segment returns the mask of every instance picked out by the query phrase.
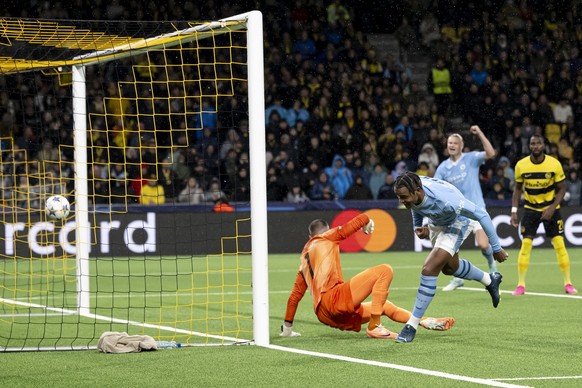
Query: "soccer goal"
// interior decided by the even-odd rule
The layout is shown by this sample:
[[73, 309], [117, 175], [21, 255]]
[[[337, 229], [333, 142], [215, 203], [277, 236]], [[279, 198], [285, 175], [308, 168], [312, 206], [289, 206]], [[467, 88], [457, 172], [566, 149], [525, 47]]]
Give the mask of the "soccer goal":
[[[149, 335], [159, 340], [172, 340], [183, 345], [269, 344], [265, 138], [262, 15], [258, 10], [216, 21], [202, 22], [153, 22], [2, 19], [0, 58], [1, 167], [0, 286], [0, 351], [94, 349], [101, 334], [107, 331]], [[241, 135], [233, 145], [240, 155], [247, 155], [251, 191], [249, 198], [235, 203], [233, 212], [216, 212], [214, 201], [236, 191], [241, 180], [222, 167], [217, 155], [233, 128]], [[45, 200], [52, 195], [65, 195], [73, 209], [65, 220], [49, 220], [44, 212]], [[202, 187], [189, 186], [192, 176]]]

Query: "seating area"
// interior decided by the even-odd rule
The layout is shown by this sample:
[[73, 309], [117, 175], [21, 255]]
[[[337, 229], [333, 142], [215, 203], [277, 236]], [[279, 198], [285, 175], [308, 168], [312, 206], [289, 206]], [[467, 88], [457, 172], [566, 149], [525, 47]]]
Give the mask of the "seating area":
[[[446, 158], [446, 137], [455, 131], [464, 135], [467, 149], [479, 149], [480, 143], [467, 131], [470, 125], [479, 125], [495, 147], [498, 156], [481, 167], [481, 183], [485, 198], [496, 200], [510, 199], [512, 187], [511, 167], [528, 153], [527, 142], [531, 133], [543, 133], [552, 145], [547, 152], [561, 161], [565, 170], [579, 173], [582, 159], [582, 58], [580, 54], [582, 9], [574, 3], [562, 10], [550, 9], [555, 3], [494, 1], [495, 11], [475, 1], [466, 5], [469, 10], [452, 20], [445, 9], [449, 2], [397, 2], [395, 27], [387, 32], [381, 23], [365, 25], [356, 11], [361, 2], [300, 0], [274, 6], [271, 1], [245, 2], [217, 7], [212, 3], [178, 2], [171, 8], [152, 1], [138, 8], [136, 2], [99, 3], [100, 7], [88, 6], [87, 1], [77, 0], [74, 7], [47, 7], [31, 0], [31, 7], [7, 7], [8, 15], [47, 18], [172, 20], [217, 19], [258, 7], [263, 12], [265, 32], [265, 76], [268, 201], [298, 203], [309, 201], [390, 199], [390, 181], [404, 169], [431, 176], [437, 164]], [[214, 125], [194, 145], [201, 153], [179, 152], [174, 160], [165, 160], [172, 187], [164, 203], [205, 203], [219, 197], [236, 202], [248, 201], [250, 182], [239, 175], [241, 170], [248, 172], [248, 145], [244, 144], [248, 123], [243, 117], [228, 121], [219, 113]], [[35, 160], [58, 152], [59, 142], [70, 142], [72, 138], [44, 139], [48, 127], [61, 134], [71, 130], [71, 102], [61, 107], [44, 103], [37, 105], [42, 118], [29, 116], [27, 109], [50, 83], [48, 76], [38, 78], [36, 91], [20, 87], [27, 95], [1, 94], [0, 116], [14, 126], [2, 128], [20, 146], [26, 146], [26, 139], [34, 138], [36, 146], [27, 156]], [[411, 58], [423, 58], [431, 73], [441, 59], [450, 73], [450, 92], [445, 99], [435, 93], [435, 82], [419, 85]], [[398, 40], [398, 52], [386, 52], [373, 45], [367, 36], [375, 29]], [[493, 190], [502, 156], [508, 159], [508, 184], [501, 193]], [[144, 180], [143, 171], [137, 169], [125, 178], [126, 189]], [[435, 154], [428, 162], [422, 160], [422, 152], [431, 146]], [[232, 152], [217, 153], [225, 141], [232, 142]], [[100, 178], [117, 179], [115, 170], [104, 170]], [[205, 159], [210, 153], [216, 158], [214, 168]], [[225, 96], [220, 106], [228, 106], [231, 102]], [[22, 178], [3, 174], [3, 180]], [[556, 120], [571, 111], [563, 123]], [[107, 86], [92, 84], [95, 89]]]

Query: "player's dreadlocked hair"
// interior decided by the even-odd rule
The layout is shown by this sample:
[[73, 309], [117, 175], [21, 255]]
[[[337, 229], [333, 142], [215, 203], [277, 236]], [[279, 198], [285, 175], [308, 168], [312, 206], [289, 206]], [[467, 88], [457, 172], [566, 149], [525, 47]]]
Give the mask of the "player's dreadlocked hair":
[[403, 173], [396, 178], [394, 185], [394, 189], [395, 191], [400, 188], [405, 188], [411, 193], [415, 192], [417, 189], [422, 188], [422, 183], [419, 176], [415, 173], [408, 171]]

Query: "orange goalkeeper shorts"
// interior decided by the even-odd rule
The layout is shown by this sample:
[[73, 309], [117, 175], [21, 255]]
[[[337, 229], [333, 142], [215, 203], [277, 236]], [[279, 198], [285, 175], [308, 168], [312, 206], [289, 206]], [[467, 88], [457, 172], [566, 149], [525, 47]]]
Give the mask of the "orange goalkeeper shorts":
[[359, 332], [361, 328], [363, 309], [361, 305], [354, 309], [350, 287], [349, 283], [343, 283], [326, 292], [321, 294], [321, 301], [317, 308], [316, 313], [319, 321], [327, 325], [341, 330], [345, 330]]

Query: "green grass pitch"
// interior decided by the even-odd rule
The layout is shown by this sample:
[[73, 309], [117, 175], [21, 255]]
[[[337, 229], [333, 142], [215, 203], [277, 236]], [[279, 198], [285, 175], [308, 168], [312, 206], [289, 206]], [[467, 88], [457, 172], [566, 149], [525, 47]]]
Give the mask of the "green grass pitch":
[[[553, 250], [534, 248], [528, 273], [526, 295], [517, 298], [510, 295], [517, 283], [517, 251], [510, 251], [508, 262], [497, 265], [503, 274], [501, 303], [497, 309], [492, 308], [489, 296], [478, 282], [467, 282], [464, 288], [448, 293], [439, 290], [426, 315], [433, 316], [454, 316], [456, 325], [447, 332], [434, 332], [420, 329], [414, 342], [409, 344], [399, 344], [392, 341], [368, 339], [364, 333], [344, 332], [321, 325], [313, 315], [311, 299], [306, 295], [299, 308], [293, 328], [303, 336], [292, 338], [280, 338], [278, 334], [298, 264], [298, 255], [270, 255], [269, 262], [270, 315], [271, 348], [248, 346], [195, 347], [122, 355], [102, 354], [95, 350], [67, 352], [27, 352], [2, 354], [1, 380], [3, 386], [18, 387], [47, 386], [193, 386], [198, 387], [221, 386], [277, 387], [314, 386], [446, 387], [489, 386], [577, 387], [582, 384], [582, 364], [580, 360], [582, 295], [566, 296], [563, 291], [562, 281]], [[403, 308], [412, 309], [419, 278], [419, 272], [426, 253], [387, 252], [374, 253], [342, 254], [342, 262], [346, 279], [366, 268], [381, 263], [391, 263], [395, 274], [388, 299]], [[569, 249], [572, 266], [572, 279], [575, 286], [582, 288], [581, 249]], [[481, 268], [487, 267], [479, 251], [463, 251], [463, 256]], [[403, 324], [390, 322], [385, 316], [383, 324], [393, 331], [399, 331]], [[440, 276], [439, 288], [447, 284], [449, 277]]]

